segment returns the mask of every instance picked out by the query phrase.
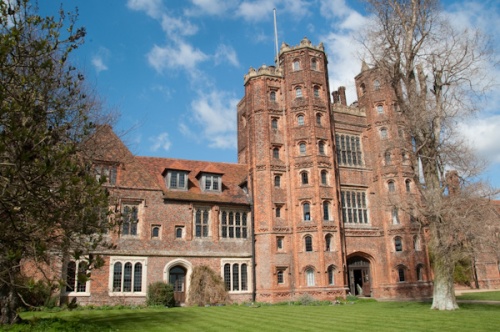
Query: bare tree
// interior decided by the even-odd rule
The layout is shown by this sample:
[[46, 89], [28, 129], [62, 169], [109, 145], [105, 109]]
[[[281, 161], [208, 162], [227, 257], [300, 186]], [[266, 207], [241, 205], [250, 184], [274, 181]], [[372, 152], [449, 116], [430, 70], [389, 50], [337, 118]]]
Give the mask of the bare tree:
[[[419, 215], [418, 221], [430, 231], [430, 244], [434, 273], [434, 284], [433, 309], [452, 310], [458, 308], [454, 293], [453, 273], [456, 262], [471, 255], [474, 250], [485, 249], [485, 240], [492, 234], [485, 231], [497, 221], [490, 203], [492, 191], [483, 186], [462, 182], [477, 175], [481, 168], [474, 155], [462, 141], [455, 129], [458, 121], [476, 112], [478, 103], [492, 84], [487, 71], [495, 56], [489, 47], [488, 38], [480, 32], [456, 28], [446, 18], [437, 0], [366, 0], [369, 10], [373, 15], [373, 24], [361, 38], [369, 60], [381, 73], [391, 88], [400, 112], [406, 139], [400, 148], [410, 152], [411, 165], [414, 171], [414, 181], [419, 187], [421, 198], [419, 202], [399, 202]], [[446, 177], [446, 172], [449, 168], [458, 171], [451, 177]]]

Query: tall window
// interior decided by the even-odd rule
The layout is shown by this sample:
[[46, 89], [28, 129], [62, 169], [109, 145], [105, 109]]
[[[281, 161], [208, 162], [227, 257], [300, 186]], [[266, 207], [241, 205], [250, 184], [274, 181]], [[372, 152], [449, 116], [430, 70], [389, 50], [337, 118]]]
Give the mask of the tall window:
[[221, 185], [221, 177], [220, 175], [208, 174], [204, 174], [202, 178], [204, 185], [203, 187], [205, 191], [220, 191]]
[[322, 124], [322, 117], [321, 113], [317, 113], [316, 116], [316, 124], [319, 126], [323, 125]]
[[66, 292], [87, 292], [87, 283], [84, 279], [87, 274], [88, 266], [87, 262], [83, 261], [71, 261], [67, 263], [66, 276]]
[[176, 227], [175, 230], [176, 238], [181, 239], [179, 238], [183, 238], [183, 227]]
[[424, 268], [422, 264], [418, 264], [416, 267], [416, 272], [417, 280], [420, 281], [424, 281], [423, 270]]
[[284, 237], [282, 236], [278, 236], [276, 239], [276, 245], [278, 250], [282, 250], [284, 247]]
[[392, 180], [391, 179], [388, 183], [388, 191], [392, 193], [395, 192], [395, 182]]
[[167, 174], [167, 184], [169, 189], [187, 189], [187, 180], [186, 182], [187, 177], [187, 173], [183, 171], [169, 171]]
[[325, 251], [329, 252], [332, 251], [333, 248], [332, 247], [333, 236], [331, 234], [327, 234], [325, 237]]
[[274, 186], [279, 188], [280, 186], [281, 181], [281, 177], [280, 175], [276, 175], [274, 178]]
[[309, 286], [315, 286], [315, 280], [314, 269], [310, 267], [308, 268], [307, 268], [305, 272], [306, 278], [306, 285]]
[[248, 218], [248, 213], [239, 211], [222, 211], [220, 215], [221, 233], [221, 238], [247, 238], [248, 230], [247, 220]]
[[276, 218], [280, 218], [281, 216], [281, 206], [276, 206], [275, 209], [275, 216]]
[[397, 207], [393, 207], [391, 211], [392, 223], [395, 224], [400, 224], [399, 215], [399, 211]]
[[208, 237], [209, 233], [209, 212], [208, 208], [196, 208], [195, 211], [195, 237], [200, 238], [204, 237]]
[[311, 220], [310, 209], [310, 204], [308, 203], [304, 203], [303, 206], [303, 220], [307, 221]]
[[365, 192], [355, 191], [351, 191], [343, 190], [341, 192], [341, 196], [342, 212], [344, 223], [356, 223], [365, 224], [369, 223], [366, 196]]
[[399, 266], [398, 269], [398, 281], [401, 282], [405, 282], [405, 272], [406, 268], [403, 266]]
[[315, 86], [313, 87], [314, 97], [318, 98], [319, 96], [320, 98], [320, 90], [319, 86]]
[[277, 283], [280, 284], [284, 284], [284, 271], [282, 270], [278, 270], [277, 273]]
[[279, 159], [280, 157], [279, 149], [278, 147], [274, 147], [272, 151], [273, 151], [273, 158], [275, 159]]
[[305, 155], [306, 153], [306, 143], [304, 142], [300, 142], [299, 145], [299, 151], [300, 155]]
[[319, 141], [318, 144], [318, 150], [320, 155], [325, 155], [325, 142], [323, 141]]
[[275, 130], [278, 129], [278, 119], [274, 118], [272, 118], [271, 121], [271, 128]]
[[300, 98], [303, 97], [302, 91], [301, 87], [297, 87], [296, 86], [295, 91], [296, 98]]
[[329, 202], [325, 201], [324, 203], [323, 201], [323, 220], [328, 221], [326, 220], [330, 220], [330, 214], [329, 212], [330, 206]]
[[327, 185], [328, 183], [328, 172], [326, 170], [322, 170], [320, 174], [321, 180], [321, 184], [323, 185]]
[[271, 91], [270, 94], [270, 101], [275, 102], [276, 100], [276, 93], [275, 91]]
[[140, 262], [116, 262], [113, 266], [113, 287], [112, 285], [113, 292], [126, 292], [130, 293], [137, 292], [142, 292], [142, 276], [143, 264]]
[[391, 163], [391, 153], [390, 151], [386, 151], [384, 154], [384, 159], [385, 165], [390, 165]]
[[394, 238], [394, 242], [395, 250], [396, 252], [400, 252], [403, 251], [402, 238], [398, 236]]
[[225, 263], [223, 269], [224, 277], [224, 281], [226, 288], [226, 290], [231, 291], [248, 291], [248, 263]]
[[316, 58], [312, 58], [311, 61], [311, 69], [313, 70], [317, 70], [318, 68], [317, 62]]
[[308, 235], [304, 237], [305, 251], [308, 252], [312, 252], [313, 250], [312, 241], [312, 237]]
[[300, 61], [297, 59], [293, 61], [293, 71], [301, 70], [300, 69]]
[[121, 218], [122, 216], [122, 235], [130, 235], [137, 236], [137, 225], [139, 221], [138, 218], [138, 212], [139, 206], [136, 204], [123, 204], [122, 207]]
[[335, 283], [334, 276], [335, 270], [335, 266], [331, 265], [328, 268], [327, 273], [328, 271], [328, 284], [330, 285], [334, 285]]
[[304, 185], [308, 184], [308, 173], [305, 171], [304, 171], [300, 173], [301, 175], [301, 181], [302, 185]]
[[340, 134], [336, 134], [336, 142], [337, 158], [340, 165], [349, 166], [363, 166], [362, 157], [362, 153], [360, 143], [360, 138], [359, 136]]
[[407, 192], [411, 192], [411, 180], [407, 179], [405, 181], [405, 187]]
[[421, 251], [421, 243], [420, 236], [418, 235], [414, 235], [413, 238], [413, 246], [415, 251]]
[[305, 124], [304, 115], [301, 114], [297, 116], [297, 122], [299, 126], [303, 126]]

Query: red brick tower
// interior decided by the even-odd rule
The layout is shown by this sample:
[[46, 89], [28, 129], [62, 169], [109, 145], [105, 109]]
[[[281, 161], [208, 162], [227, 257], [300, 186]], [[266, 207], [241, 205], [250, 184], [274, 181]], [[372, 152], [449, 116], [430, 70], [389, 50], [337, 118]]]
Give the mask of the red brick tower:
[[248, 164], [250, 190], [252, 191], [255, 241], [255, 274], [256, 300], [274, 302], [292, 299], [304, 294], [309, 294], [315, 297], [332, 299], [345, 294], [344, 260], [341, 224], [339, 214], [338, 181], [336, 172], [326, 57], [323, 45], [314, 46], [305, 37], [298, 46], [291, 47], [283, 43], [279, 56], [279, 66], [262, 66], [257, 70], [251, 69], [244, 79], [245, 96], [238, 105], [238, 162]]

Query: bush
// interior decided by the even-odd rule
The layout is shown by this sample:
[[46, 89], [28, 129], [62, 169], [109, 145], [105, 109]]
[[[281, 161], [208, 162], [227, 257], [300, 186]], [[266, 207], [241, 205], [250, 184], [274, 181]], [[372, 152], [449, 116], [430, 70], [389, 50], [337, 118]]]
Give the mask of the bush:
[[164, 306], [171, 307], [175, 306], [175, 302], [174, 295], [173, 286], [169, 284], [162, 282], [156, 282], [149, 285], [147, 295], [147, 299], [146, 304], [149, 306], [156, 306], [160, 305]]
[[189, 296], [189, 303], [192, 305], [196, 305], [200, 306], [220, 304], [226, 304], [229, 298], [222, 278], [213, 271], [213, 270], [206, 266], [198, 266], [193, 269]]
[[25, 287], [19, 288], [19, 292], [26, 305], [22, 305], [30, 309], [34, 307], [40, 308], [38, 307], [54, 308], [57, 304], [58, 297], [54, 296], [53, 295], [58, 286], [49, 284], [41, 280], [35, 281], [33, 278], [27, 279], [23, 282], [24, 286]]

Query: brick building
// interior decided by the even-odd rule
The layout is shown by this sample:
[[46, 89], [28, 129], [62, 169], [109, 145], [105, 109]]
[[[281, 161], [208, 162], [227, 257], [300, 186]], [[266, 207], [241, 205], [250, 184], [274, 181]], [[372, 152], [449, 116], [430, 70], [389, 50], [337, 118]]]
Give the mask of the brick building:
[[425, 297], [431, 295], [431, 273], [424, 233], [412, 219], [411, 214], [390, 205], [391, 197], [407, 195], [417, 198], [410, 170], [406, 164], [404, 151], [398, 151], [393, 142], [405, 136], [398, 128], [398, 113], [391, 94], [375, 70], [365, 66], [355, 79], [359, 101], [348, 107], [344, 87], [330, 94], [326, 58], [322, 44], [315, 46], [305, 38], [296, 46], [282, 45], [279, 56], [279, 66], [265, 66], [250, 70], [244, 78], [245, 94], [237, 108], [238, 138], [238, 164], [133, 156], [108, 126], [100, 129], [94, 138], [96, 145], [112, 144], [113, 149], [104, 149], [95, 157], [97, 174], [107, 175], [109, 190], [119, 197], [115, 208], [122, 213], [123, 223], [107, 236], [117, 247], [104, 252], [105, 267], [92, 272], [92, 280], [82, 285], [75, 277], [79, 262], [65, 262], [62, 271], [68, 284], [63, 293], [63, 299], [77, 297], [80, 303], [142, 303], [145, 299], [147, 285], [158, 280], [174, 283], [177, 302], [184, 303], [189, 295], [189, 280], [194, 266], [207, 265], [221, 275], [233, 301], [286, 301], [307, 293], [318, 299], [332, 299], [349, 293], [380, 298], [401, 297]]

